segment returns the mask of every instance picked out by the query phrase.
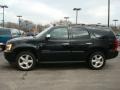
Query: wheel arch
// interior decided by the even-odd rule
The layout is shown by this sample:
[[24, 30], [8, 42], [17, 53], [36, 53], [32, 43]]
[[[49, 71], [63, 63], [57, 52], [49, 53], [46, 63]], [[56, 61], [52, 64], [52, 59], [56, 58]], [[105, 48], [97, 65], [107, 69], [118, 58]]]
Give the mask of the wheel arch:
[[26, 46], [22, 47], [18, 47], [13, 50], [13, 52], [17, 53], [14, 55], [17, 55], [21, 52], [25, 52], [26, 51], [31, 52], [34, 56], [35, 54], [36, 60], [38, 58], [37, 53], [37, 52], [36, 48], [32, 47], [26, 47], [28, 46], [24, 47]]
[[96, 47], [92, 48], [88, 51], [90, 51], [88, 55], [88, 59], [91, 55], [92, 54], [96, 52], [100, 52], [104, 55], [105, 59], [107, 55], [107, 49], [100, 47]]

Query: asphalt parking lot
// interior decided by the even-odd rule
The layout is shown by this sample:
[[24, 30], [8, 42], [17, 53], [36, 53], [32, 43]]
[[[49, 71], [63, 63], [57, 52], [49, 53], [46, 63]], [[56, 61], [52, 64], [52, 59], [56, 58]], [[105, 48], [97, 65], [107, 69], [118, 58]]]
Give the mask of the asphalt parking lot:
[[73, 64], [51, 64], [39, 65], [35, 70], [27, 72], [23, 71], [19, 71], [11, 67], [5, 60], [1, 51], [0, 53], [0, 90], [120, 90], [120, 55], [116, 58], [107, 62], [107, 64], [104, 69], [100, 70], [89, 70], [86, 65], [85, 63]]

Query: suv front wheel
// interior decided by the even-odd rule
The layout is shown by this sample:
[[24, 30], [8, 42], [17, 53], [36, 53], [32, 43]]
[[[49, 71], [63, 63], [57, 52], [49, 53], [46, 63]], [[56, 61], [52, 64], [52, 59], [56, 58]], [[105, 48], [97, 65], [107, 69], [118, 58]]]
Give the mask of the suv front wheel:
[[34, 55], [30, 52], [22, 52], [18, 54], [16, 60], [16, 65], [20, 70], [27, 71], [33, 69], [36, 63], [36, 59]]
[[88, 64], [90, 68], [95, 70], [102, 69], [104, 66], [106, 62], [104, 54], [100, 52], [96, 52], [92, 54], [89, 59]]

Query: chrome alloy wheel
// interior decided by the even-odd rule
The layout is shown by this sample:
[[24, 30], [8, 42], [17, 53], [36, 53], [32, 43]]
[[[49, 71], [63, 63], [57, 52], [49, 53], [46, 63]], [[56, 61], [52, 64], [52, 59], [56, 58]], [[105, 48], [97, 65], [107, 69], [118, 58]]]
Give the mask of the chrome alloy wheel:
[[104, 59], [102, 55], [94, 55], [92, 58], [91, 63], [94, 68], [98, 68], [102, 67], [104, 63]]
[[19, 66], [23, 69], [27, 69], [31, 68], [33, 64], [33, 60], [32, 56], [31, 56], [27, 54], [20, 56], [18, 60], [18, 62]]

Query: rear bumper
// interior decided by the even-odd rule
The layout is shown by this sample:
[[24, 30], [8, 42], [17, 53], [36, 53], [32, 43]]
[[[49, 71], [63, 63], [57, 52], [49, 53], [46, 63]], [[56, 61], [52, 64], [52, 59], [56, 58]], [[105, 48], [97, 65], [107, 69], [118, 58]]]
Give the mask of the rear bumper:
[[118, 51], [114, 51], [112, 50], [110, 51], [109, 51], [106, 58], [109, 59], [111, 59], [117, 57], [119, 52]]

